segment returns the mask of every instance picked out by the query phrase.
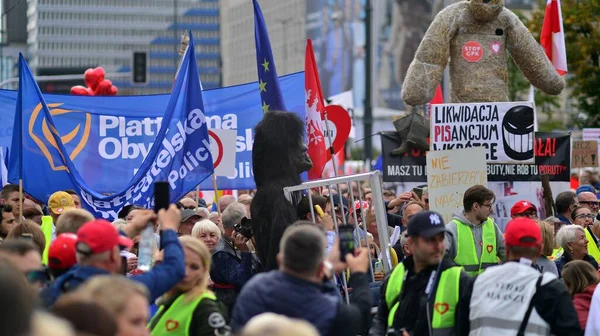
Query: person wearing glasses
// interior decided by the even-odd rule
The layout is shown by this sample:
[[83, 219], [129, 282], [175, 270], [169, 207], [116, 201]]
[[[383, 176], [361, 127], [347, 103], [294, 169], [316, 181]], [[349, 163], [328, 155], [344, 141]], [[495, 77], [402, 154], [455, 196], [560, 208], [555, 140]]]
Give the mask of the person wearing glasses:
[[580, 202], [580, 205], [576, 206], [572, 213], [572, 217], [574, 220], [574, 224], [579, 225], [584, 228], [585, 237], [590, 244], [588, 246], [588, 254], [592, 256], [596, 261], [596, 262], [600, 262], [600, 251], [598, 247], [598, 241], [597, 239], [591, 230], [596, 216], [594, 212], [588, 207], [584, 205]]
[[487, 267], [497, 265], [500, 260], [505, 260], [505, 247], [503, 235], [499, 228], [490, 217], [493, 212], [495, 195], [491, 190], [481, 185], [475, 185], [464, 192], [463, 203], [464, 208], [455, 213], [453, 219], [447, 224], [446, 241], [446, 252], [456, 263], [464, 268], [470, 275], [474, 276], [482, 273]]
[[532, 219], [537, 219], [537, 207], [528, 201], [523, 200], [515, 203], [511, 208], [511, 218], [525, 217]]
[[578, 194], [577, 195], [578, 203], [581, 205], [586, 207], [590, 209], [595, 219], [599, 215], [600, 205], [596, 195], [593, 192], [585, 191]]

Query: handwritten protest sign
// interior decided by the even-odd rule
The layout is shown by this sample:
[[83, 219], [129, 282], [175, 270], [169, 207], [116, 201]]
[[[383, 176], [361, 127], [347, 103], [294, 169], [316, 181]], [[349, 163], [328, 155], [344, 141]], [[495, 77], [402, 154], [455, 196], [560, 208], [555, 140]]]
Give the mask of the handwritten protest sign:
[[572, 163], [572, 168], [598, 167], [598, 140], [573, 140]]
[[470, 187], [476, 185], [487, 185], [486, 149], [483, 147], [474, 147], [470, 148], [441, 151], [428, 152], [426, 156], [427, 164], [427, 180], [429, 191], [430, 209], [439, 212], [443, 217], [446, 224], [451, 219], [454, 213], [463, 205], [463, 194]]
[[534, 163], [533, 141], [534, 137], [535, 111], [533, 102], [509, 102], [505, 103], [485, 103], [449, 104], [433, 105], [431, 120], [431, 147], [433, 151], [475, 147], [482, 146], [486, 148], [486, 160], [490, 163]]

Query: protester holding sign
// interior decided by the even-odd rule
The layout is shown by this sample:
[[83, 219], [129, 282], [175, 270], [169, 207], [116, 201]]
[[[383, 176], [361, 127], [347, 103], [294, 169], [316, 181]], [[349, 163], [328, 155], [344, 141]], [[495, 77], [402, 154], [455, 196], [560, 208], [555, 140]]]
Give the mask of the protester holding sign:
[[447, 254], [458, 264], [462, 266], [469, 274], [474, 275], [482, 273], [487, 267], [497, 265], [499, 261], [505, 259], [504, 237], [499, 228], [490, 217], [493, 211], [494, 193], [483, 185], [476, 185], [466, 190], [463, 199], [464, 210], [458, 211], [451, 222], [447, 224], [446, 243]]

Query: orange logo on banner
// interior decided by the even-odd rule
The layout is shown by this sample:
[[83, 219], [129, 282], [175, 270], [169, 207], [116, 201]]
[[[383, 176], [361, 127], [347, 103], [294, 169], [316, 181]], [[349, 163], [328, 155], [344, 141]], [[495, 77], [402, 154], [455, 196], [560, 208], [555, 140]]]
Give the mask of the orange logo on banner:
[[472, 63], [479, 62], [483, 55], [483, 49], [481, 45], [477, 42], [473, 41], [469, 41], [463, 46], [462, 50], [462, 54], [466, 61]]

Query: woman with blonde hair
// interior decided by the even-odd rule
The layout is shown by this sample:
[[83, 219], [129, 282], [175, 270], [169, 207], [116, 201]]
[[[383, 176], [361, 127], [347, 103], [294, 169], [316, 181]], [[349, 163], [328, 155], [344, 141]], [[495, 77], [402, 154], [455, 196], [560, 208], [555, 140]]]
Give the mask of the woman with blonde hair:
[[534, 265], [541, 273], [547, 272], [556, 275], [558, 278], [558, 271], [555, 262], [549, 258], [553, 258], [554, 248], [555, 244], [554, 233], [554, 229], [552, 225], [544, 221], [536, 220], [537, 223], [540, 227], [542, 234], [542, 239], [543, 245], [540, 257], [535, 260]]
[[192, 236], [183, 236], [179, 238], [184, 251], [186, 270], [186, 277], [159, 300], [159, 310], [150, 322], [149, 327], [153, 336], [173, 335], [176, 330], [178, 334], [187, 335], [204, 335], [208, 336], [221, 335], [229, 335], [230, 329], [227, 323], [227, 308], [217, 300], [215, 295], [207, 289], [211, 259], [211, 253], [202, 241]]
[[315, 327], [305, 321], [297, 319], [291, 319], [285, 316], [272, 313], [263, 313], [252, 318], [244, 328], [240, 336], [318, 336], [319, 334]]
[[116, 336], [145, 336], [149, 335], [146, 326], [149, 316], [148, 308], [149, 304], [147, 297], [149, 296], [148, 290], [141, 284], [130, 280], [122, 276], [106, 275], [99, 275], [91, 278], [71, 294], [61, 296], [57, 303], [57, 307], [71, 300], [81, 300], [85, 302], [96, 302], [108, 311], [112, 313], [117, 323], [117, 332]]
[[222, 233], [216, 224], [211, 221], [207, 219], [196, 222], [192, 229], [192, 236], [199, 239], [204, 242], [204, 243], [211, 253], [214, 250], [222, 235]]
[[587, 322], [593, 294], [597, 286], [600, 281], [600, 277], [592, 265], [585, 261], [581, 260], [575, 260], [567, 263], [563, 268], [562, 275], [564, 282], [573, 298], [573, 303], [578, 316], [581, 328], [585, 330]]
[[596, 269], [598, 268], [598, 264], [592, 256], [588, 254], [588, 240], [587, 240], [584, 228], [575, 224], [563, 226], [558, 232], [556, 236], [556, 240], [558, 244], [563, 250], [563, 254], [555, 261], [560, 277], [562, 273], [562, 269], [567, 262], [574, 260], [583, 260], [591, 264]]

